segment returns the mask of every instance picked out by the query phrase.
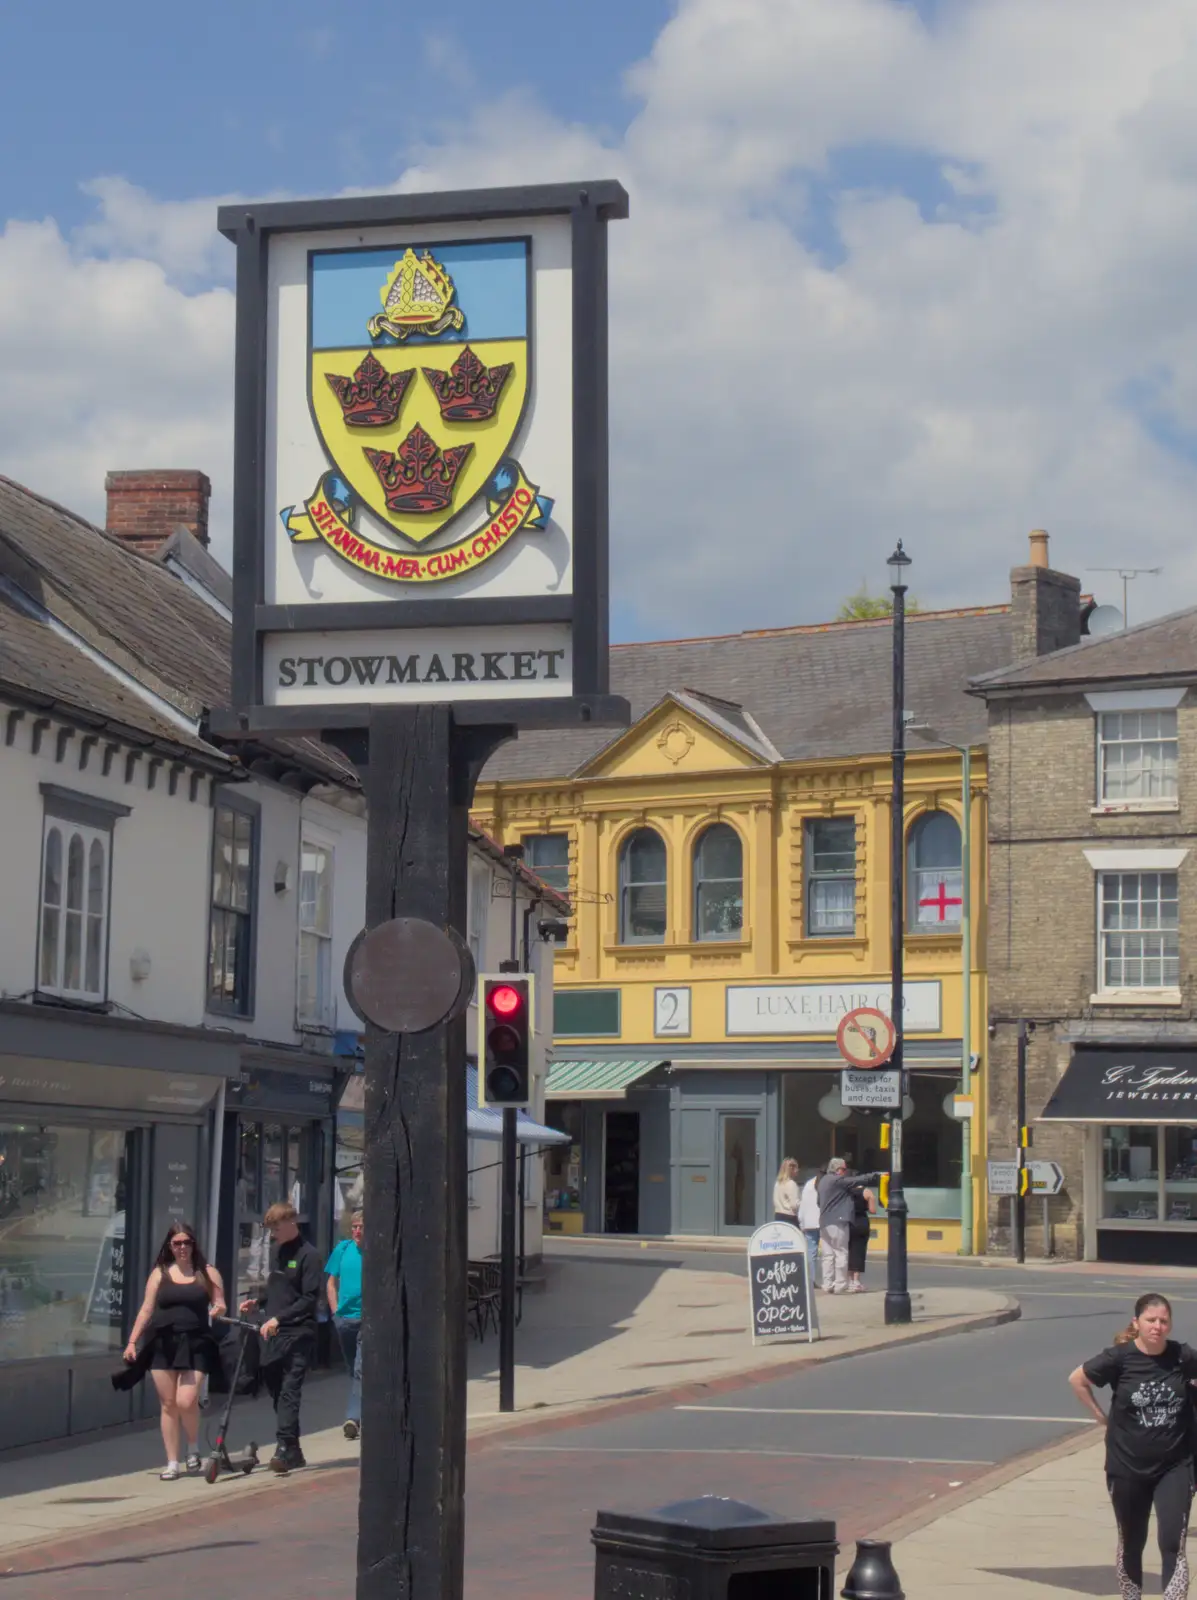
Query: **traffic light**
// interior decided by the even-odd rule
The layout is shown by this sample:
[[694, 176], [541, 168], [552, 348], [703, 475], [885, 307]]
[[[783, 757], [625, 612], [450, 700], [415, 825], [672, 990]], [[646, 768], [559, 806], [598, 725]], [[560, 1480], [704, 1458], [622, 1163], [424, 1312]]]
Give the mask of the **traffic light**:
[[479, 998], [479, 1061], [480, 1103], [489, 1106], [527, 1106], [530, 1102], [530, 1044], [532, 1033], [532, 985], [530, 977], [482, 977]]

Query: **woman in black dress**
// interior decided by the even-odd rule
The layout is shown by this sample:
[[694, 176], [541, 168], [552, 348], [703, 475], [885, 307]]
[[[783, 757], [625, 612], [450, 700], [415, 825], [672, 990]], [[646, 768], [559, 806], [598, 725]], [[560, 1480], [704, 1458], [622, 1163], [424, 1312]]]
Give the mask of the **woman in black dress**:
[[179, 1222], [169, 1229], [147, 1282], [145, 1297], [123, 1356], [131, 1364], [139, 1359], [138, 1342], [147, 1330], [153, 1349], [149, 1367], [162, 1407], [161, 1426], [168, 1464], [160, 1476], [168, 1482], [180, 1477], [180, 1426], [187, 1437], [186, 1471], [197, 1473], [202, 1465], [198, 1450], [200, 1384], [204, 1375], [213, 1376], [219, 1372], [219, 1349], [210, 1328], [210, 1317], [227, 1311], [222, 1275], [206, 1261], [191, 1225]]
[[[1121, 1600], [1142, 1600], [1143, 1562], [1151, 1510], [1156, 1512], [1164, 1600], [1185, 1600], [1189, 1593], [1189, 1573], [1185, 1545], [1194, 1486], [1191, 1385], [1197, 1380], [1197, 1350], [1170, 1339], [1172, 1309], [1164, 1296], [1148, 1292], [1136, 1300], [1132, 1322], [1111, 1347], [1074, 1369], [1069, 1380], [1073, 1391], [1095, 1418], [1106, 1425], [1105, 1472], [1118, 1532], [1116, 1568]], [[1108, 1417], [1096, 1400], [1093, 1385], [1112, 1389]]]
[[853, 1191], [853, 1214], [849, 1224], [848, 1261], [849, 1293], [864, 1292], [863, 1275], [865, 1271], [867, 1252], [871, 1231], [871, 1219], [876, 1209], [876, 1201], [871, 1189], [861, 1187]]

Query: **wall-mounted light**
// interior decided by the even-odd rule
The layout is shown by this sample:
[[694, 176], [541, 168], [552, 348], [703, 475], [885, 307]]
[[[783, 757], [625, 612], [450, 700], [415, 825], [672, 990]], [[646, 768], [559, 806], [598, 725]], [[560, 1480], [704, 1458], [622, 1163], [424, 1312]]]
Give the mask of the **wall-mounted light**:
[[276, 864], [273, 882], [275, 893], [280, 896], [289, 890], [291, 878], [291, 865], [280, 859]]
[[136, 948], [130, 956], [130, 977], [135, 982], [143, 982], [149, 977], [152, 966], [152, 962], [150, 954], [142, 948]]

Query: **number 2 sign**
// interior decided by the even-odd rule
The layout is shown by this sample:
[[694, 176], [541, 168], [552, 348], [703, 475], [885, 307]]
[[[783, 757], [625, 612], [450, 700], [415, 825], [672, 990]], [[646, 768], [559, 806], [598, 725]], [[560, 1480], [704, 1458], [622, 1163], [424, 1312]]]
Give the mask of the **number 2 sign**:
[[689, 987], [675, 988], [659, 988], [655, 989], [654, 1030], [655, 1036], [689, 1036], [691, 1029], [691, 991]]

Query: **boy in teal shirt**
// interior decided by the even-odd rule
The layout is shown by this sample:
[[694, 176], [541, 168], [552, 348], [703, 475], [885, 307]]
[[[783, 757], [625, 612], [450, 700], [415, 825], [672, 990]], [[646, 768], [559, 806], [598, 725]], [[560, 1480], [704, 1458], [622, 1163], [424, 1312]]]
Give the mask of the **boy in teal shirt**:
[[362, 1260], [363, 1214], [357, 1210], [351, 1220], [351, 1236], [335, 1245], [326, 1265], [328, 1302], [351, 1382], [343, 1431], [347, 1439], [359, 1439], [361, 1424], [361, 1374]]

